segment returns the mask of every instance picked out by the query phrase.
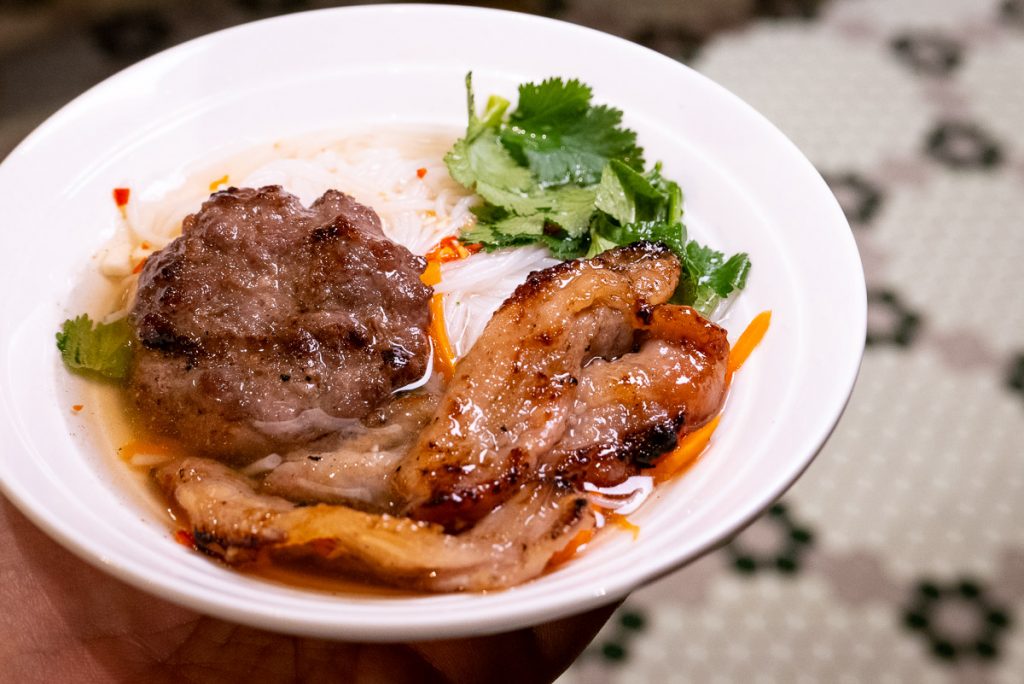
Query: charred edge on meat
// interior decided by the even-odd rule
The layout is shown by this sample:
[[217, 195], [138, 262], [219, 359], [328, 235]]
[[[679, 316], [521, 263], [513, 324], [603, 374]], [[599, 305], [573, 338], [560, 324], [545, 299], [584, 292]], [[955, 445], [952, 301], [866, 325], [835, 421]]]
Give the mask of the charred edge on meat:
[[674, 450], [678, 445], [678, 436], [685, 422], [685, 416], [681, 414], [673, 419], [668, 419], [654, 426], [644, 433], [637, 433], [627, 436], [623, 443], [624, 458], [629, 460], [641, 468], [652, 468], [661, 456]]
[[[446, 532], [455, 533], [470, 528], [492, 509], [491, 502], [498, 503], [506, 499], [510, 492], [524, 484], [526, 472], [529, 468], [525, 453], [517, 447], [512, 449], [509, 454], [509, 467], [495, 480], [487, 481], [471, 487], [460, 488], [453, 491], [436, 491], [416, 512], [415, 518], [445, 525]], [[454, 471], [461, 472], [461, 468], [447, 466], [443, 469], [450, 474]]]
[[311, 231], [309, 240], [314, 244], [336, 240], [343, 235], [357, 231], [350, 219], [344, 216], [338, 216], [328, 224], [317, 228]]
[[583, 497], [579, 497], [573, 500], [572, 504], [567, 510], [560, 528], [556, 528], [552, 530], [551, 537], [553, 539], [557, 538], [563, 534], [568, 530], [576, 526], [584, 515], [589, 505], [587, 499]]
[[524, 283], [518, 287], [502, 305], [499, 311], [514, 305], [528, 304], [530, 299], [540, 294], [549, 283], [559, 280], [574, 273], [588, 264], [598, 267], [617, 271], [621, 270], [623, 261], [634, 263], [641, 260], [656, 260], [670, 254], [675, 259], [675, 254], [665, 244], [658, 242], [641, 241], [616, 249], [614, 259], [601, 254], [589, 260], [566, 261], [543, 270], [531, 272]]
[[188, 336], [176, 334], [173, 325], [163, 317], [156, 314], [146, 314], [139, 325], [139, 340], [144, 347], [167, 354], [180, 354], [188, 356], [197, 356], [200, 352], [200, 344]]
[[612, 461], [622, 462], [633, 473], [655, 466], [659, 458], [672, 451], [678, 446], [678, 436], [685, 423], [685, 416], [681, 415], [672, 419], [667, 419], [646, 430], [635, 432], [624, 436], [621, 441], [614, 444], [602, 444], [578, 450], [568, 455], [559, 467], [558, 478], [563, 481], [579, 489], [587, 476], [588, 468]]
[[646, 302], [642, 300], [636, 311], [636, 317], [643, 325], [648, 326], [650, 325], [653, 318], [654, 308]]
[[194, 546], [199, 551], [211, 557], [233, 564], [245, 563], [256, 559], [264, 542], [255, 535], [247, 535], [229, 538], [217, 536], [213, 533], [196, 527], [193, 531]]

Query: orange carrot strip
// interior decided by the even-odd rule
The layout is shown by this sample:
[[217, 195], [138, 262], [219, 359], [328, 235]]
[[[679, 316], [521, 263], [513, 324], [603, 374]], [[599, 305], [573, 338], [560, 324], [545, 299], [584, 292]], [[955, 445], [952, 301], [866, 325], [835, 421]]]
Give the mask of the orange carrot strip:
[[659, 460], [654, 468], [653, 473], [656, 482], [662, 482], [679, 474], [693, 464], [705, 449], [720, 421], [720, 414], [700, 428], [682, 438], [675, 450]]
[[147, 261], [148, 257], [144, 257], [132, 270], [132, 274], [137, 274], [141, 272], [145, 265]]
[[726, 376], [727, 384], [731, 379], [732, 375], [742, 366], [752, 352], [762, 340], [769, 327], [772, 311], [763, 311], [755, 317], [740, 336], [730, 351]]
[[593, 539], [596, 531], [592, 528], [588, 528], [580, 531], [572, 538], [564, 548], [552, 555], [547, 564], [547, 568], [553, 568], [562, 564], [570, 560], [584, 547]]
[[74, 412], [78, 412], [82, 410], [85, 406], [81, 404], [76, 404], [71, 407]]
[[635, 540], [639, 537], [641, 527], [633, 523], [624, 515], [613, 512], [609, 512], [605, 514], [606, 523], [613, 524], [630, 532]]
[[228, 183], [229, 179], [229, 175], [225, 175], [220, 178], [213, 181], [209, 184], [209, 188], [210, 192], [214, 192], [219, 187]]
[[430, 307], [431, 319], [429, 331], [433, 344], [435, 368], [442, 373], [446, 380], [450, 380], [454, 373], [455, 367], [455, 355], [449, 340], [444, 319], [443, 294], [435, 294], [430, 301]]
[[427, 262], [427, 266], [425, 270], [420, 276], [421, 282], [429, 286], [433, 286], [439, 284], [441, 280], [440, 262], [431, 260]]
[[[676, 476], [694, 463], [704, 451], [720, 421], [720, 414], [702, 427], [681, 439], [676, 449], [658, 461], [653, 471], [656, 482], [661, 482]], [[750, 323], [730, 350], [726, 374], [726, 385], [730, 383], [734, 373], [739, 370], [752, 352], [761, 342], [769, 327], [771, 318], [771, 310], [759, 313]]]

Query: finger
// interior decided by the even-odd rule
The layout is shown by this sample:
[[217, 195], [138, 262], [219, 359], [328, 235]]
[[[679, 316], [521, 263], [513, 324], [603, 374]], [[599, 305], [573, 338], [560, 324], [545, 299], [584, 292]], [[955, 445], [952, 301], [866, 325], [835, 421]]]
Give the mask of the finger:
[[74, 674], [77, 681], [104, 681], [113, 669], [123, 671], [152, 662], [171, 650], [199, 615], [132, 588], [88, 565], [58, 545], [39, 530], [7, 501], [0, 496], [0, 652], [6, 675], [16, 667], [32, 675], [20, 681], [40, 681], [35, 675], [48, 674]]
[[523, 629], [508, 633], [467, 639], [444, 640], [414, 643], [412, 647], [448, 681], [457, 683], [485, 681], [496, 682], [550, 682], [559, 676], [578, 656], [619, 605], [614, 603], [583, 614], [562, 619], [530, 629]]

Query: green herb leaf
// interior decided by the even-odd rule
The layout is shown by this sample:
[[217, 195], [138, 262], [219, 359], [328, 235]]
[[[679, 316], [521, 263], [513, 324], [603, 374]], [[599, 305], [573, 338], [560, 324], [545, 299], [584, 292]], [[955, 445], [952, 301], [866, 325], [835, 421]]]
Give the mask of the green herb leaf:
[[97, 374], [110, 379], [120, 380], [126, 377], [132, 354], [131, 345], [132, 329], [126, 317], [109, 324], [94, 324], [88, 315], [83, 314], [73, 319], [66, 320], [62, 326], [62, 330], [56, 334], [57, 346], [67, 367], [75, 371]]
[[744, 287], [750, 267], [749, 257], [741, 253], [726, 259], [722, 253], [688, 240], [683, 219], [683, 194], [679, 185], [663, 176], [660, 162], [644, 173], [642, 154], [633, 132], [621, 127], [621, 111], [592, 103], [592, 90], [577, 80], [548, 79], [538, 84], [521, 84], [517, 109], [506, 116], [510, 102], [492, 95], [482, 115], [476, 114], [471, 75], [467, 75], [468, 126], [466, 136], [458, 141], [445, 158], [452, 177], [486, 201], [474, 210], [478, 222], [461, 236], [490, 250], [532, 243], [543, 243], [556, 258], [591, 257], [617, 246], [644, 240], [663, 242], [678, 255], [684, 269], [673, 302], [691, 305], [708, 315], [724, 297]]
[[445, 160], [452, 178], [466, 187], [474, 190], [483, 198], [491, 203], [519, 213], [531, 213], [536, 211], [543, 202], [533, 195], [537, 188], [529, 171], [518, 165], [508, 152], [498, 141], [496, 134], [484, 131], [471, 141], [467, 139], [459, 140], [447, 154]]
[[639, 170], [643, 167], [643, 150], [636, 145], [636, 133], [621, 127], [622, 111], [610, 107], [591, 105], [592, 90], [575, 79], [565, 82], [560, 78], [550, 78], [538, 84], [529, 83], [519, 86], [519, 104], [501, 131], [501, 141], [519, 161], [528, 166], [542, 186], [554, 186], [572, 183], [585, 186], [597, 183], [607, 162], [615, 158]]
[[549, 189], [544, 193], [548, 204], [543, 210], [546, 223], [556, 225], [573, 238], [581, 237], [588, 231], [591, 218], [594, 213], [596, 189], [589, 187], [578, 187], [569, 185], [554, 189]]
[[728, 297], [734, 290], [742, 290], [745, 286], [750, 269], [750, 263], [749, 256], [745, 253], [737, 253], [707, 275], [707, 284], [722, 298]]
[[596, 195], [596, 206], [622, 224], [637, 222], [653, 222], [676, 223], [680, 220], [681, 192], [675, 183], [663, 179], [660, 174], [660, 168], [656, 167], [647, 175], [640, 173], [619, 161], [613, 160], [607, 164], [602, 174]]
[[681, 223], [670, 224], [658, 221], [638, 221], [624, 225], [618, 225], [604, 216], [599, 215], [595, 218], [592, 228], [593, 235], [598, 236], [609, 242], [614, 246], [630, 244], [642, 240], [664, 243], [678, 255], [684, 253], [686, 242], [686, 227]]
[[543, 214], [537, 213], [526, 216], [510, 215], [494, 223], [492, 227], [507, 240], [516, 240], [521, 239], [527, 243], [532, 242], [544, 233], [545, 220]]
[[576, 238], [566, 235], [562, 235], [558, 234], [552, 235], [545, 234], [540, 241], [547, 246], [551, 254], [556, 258], [566, 260], [579, 258], [587, 255], [587, 245], [590, 240], [589, 235], [584, 235]]
[[684, 275], [676, 294], [677, 299], [692, 306], [704, 315], [710, 315], [721, 300], [736, 290], [742, 289], [745, 285], [750, 268], [749, 256], [745, 253], [739, 253], [726, 260], [721, 252], [712, 249], [692, 241], [687, 244], [683, 259]]
[[615, 247], [619, 244], [612, 239], [604, 237], [596, 231], [592, 233], [590, 245], [585, 255], [586, 258], [592, 258], [606, 251]]
[[487, 105], [482, 116], [476, 115], [474, 90], [472, 84], [472, 72], [468, 72], [466, 78], [468, 121], [466, 140], [471, 141], [475, 140], [480, 134], [489, 129], [497, 129], [501, 122], [510, 103], [507, 99], [494, 95], [489, 98]]

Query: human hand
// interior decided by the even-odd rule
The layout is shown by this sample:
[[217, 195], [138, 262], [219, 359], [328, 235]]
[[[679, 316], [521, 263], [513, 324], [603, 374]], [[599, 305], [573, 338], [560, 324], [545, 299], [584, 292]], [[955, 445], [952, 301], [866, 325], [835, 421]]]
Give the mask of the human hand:
[[135, 589], [95, 569], [59, 546], [36, 528], [5, 499], [0, 496], [0, 680], [16, 682], [226, 682], [448, 682], [542, 682], [554, 680], [578, 655], [615, 609], [615, 605], [540, 626], [492, 636], [405, 644], [353, 644], [282, 635], [204, 616]]

